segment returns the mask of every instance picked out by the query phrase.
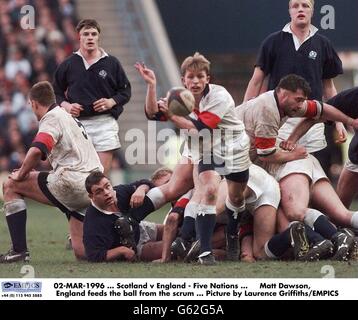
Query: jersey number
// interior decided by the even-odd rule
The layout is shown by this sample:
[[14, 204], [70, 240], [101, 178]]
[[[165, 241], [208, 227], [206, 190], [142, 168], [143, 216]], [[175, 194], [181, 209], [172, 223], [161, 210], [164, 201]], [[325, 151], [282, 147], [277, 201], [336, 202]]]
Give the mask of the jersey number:
[[73, 118], [76, 122], [77, 124], [80, 128], [82, 132], [82, 134], [87, 141], [88, 139], [88, 137], [85, 129], [83, 125], [80, 121], [75, 118]]

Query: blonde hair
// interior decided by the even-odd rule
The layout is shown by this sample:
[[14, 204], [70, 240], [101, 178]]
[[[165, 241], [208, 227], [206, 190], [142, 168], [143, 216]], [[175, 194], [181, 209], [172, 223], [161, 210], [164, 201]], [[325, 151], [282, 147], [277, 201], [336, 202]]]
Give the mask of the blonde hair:
[[[309, 3], [311, 8], [314, 9], [314, 0], [308, 0]], [[289, 0], [289, 9], [291, 6], [291, 2], [294, 0]]]
[[192, 56], [188, 56], [183, 62], [181, 66], [181, 72], [182, 76], [184, 76], [187, 70], [204, 71], [209, 75], [210, 71], [210, 62], [203, 55], [198, 52], [194, 52], [196, 53]]
[[166, 176], [168, 174], [172, 174], [173, 172], [172, 170], [167, 167], [162, 167], [153, 172], [153, 173], [150, 179], [153, 183], [154, 182], [158, 180], [164, 176]]

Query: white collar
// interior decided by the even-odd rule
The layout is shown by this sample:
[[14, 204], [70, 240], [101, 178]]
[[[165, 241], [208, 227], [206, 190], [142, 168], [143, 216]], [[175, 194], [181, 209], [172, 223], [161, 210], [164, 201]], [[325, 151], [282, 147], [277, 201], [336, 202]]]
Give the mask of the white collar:
[[292, 31], [290, 27], [291, 23], [287, 23], [282, 30], [284, 32], [291, 33], [292, 35], [296, 51], [299, 49], [302, 44], [315, 35], [318, 31], [318, 29], [314, 26], [311, 23], [309, 30], [309, 34], [305, 40], [301, 43], [300, 42], [298, 38]]
[[82, 59], [85, 66], [85, 69], [88, 70], [91, 65], [96, 63], [97, 62], [101, 59], [105, 57], [108, 57], [108, 55], [104, 50], [103, 48], [99, 48], [100, 52], [101, 52], [101, 56], [90, 65], [84, 57], [80, 51], [80, 49], [73, 53], [79, 55]]
[[118, 212], [112, 212], [105, 210], [102, 209], [95, 205], [95, 204], [91, 199], [91, 202], [92, 206], [96, 208], [96, 209], [102, 213], [107, 215], [111, 215], [116, 213]]

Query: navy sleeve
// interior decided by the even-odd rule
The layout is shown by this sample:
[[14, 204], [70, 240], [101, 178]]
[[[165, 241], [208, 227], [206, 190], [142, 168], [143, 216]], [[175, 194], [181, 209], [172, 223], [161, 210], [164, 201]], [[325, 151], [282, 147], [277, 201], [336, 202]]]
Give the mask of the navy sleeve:
[[275, 34], [271, 34], [263, 41], [259, 50], [259, 51], [256, 62], [255, 67], [260, 67], [266, 76], [267, 75], [272, 73], [272, 68], [274, 64], [274, 39]]
[[131, 209], [130, 206], [130, 201], [131, 197], [136, 190], [140, 185], [145, 184], [149, 186], [150, 188], [154, 187], [152, 183], [148, 180], [141, 180], [128, 184], [123, 184], [115, 186], [114, 185], [114, 189], [116, 193], [117, 201], [117, 205], [121, 212], [126, 212]]
[[117, 59], [115, 60], [116, 78], [117, 90], [116, 94], [111, 97], [115, 100], [116, 104], [113, 108], [114, 109], [116, 118], [123, 112], [123, 106], [127, 103], [128, 103], [131, 97], [131, 85], [126, 75], [124, 70], [121, 65], [119, 61]]
[[59, 106], [62, 102], [67, 100], [65, 93], [68, 87], [67, 79], [66, 72], [67, 74], [68, 64], [68, 60], [66, 59], [63, 63], [59, 65], [55, 72], [54, 77], [53, 86], [56, 97], [56, 101]]
[[357, 165], [358, 163], [358, 135], [356, 131], [355, 134], [352, 139], [349, 145], [348, 154], [349, 159], [352, 163]]
[[325, 60], [323, 66], [322, 75], [322, 79], [331, 79], [335, 77], [340, 74], [343, 74], [342, 62], [338, 56], [338, 55], [331, 44], [329, 40], [325, 38]]

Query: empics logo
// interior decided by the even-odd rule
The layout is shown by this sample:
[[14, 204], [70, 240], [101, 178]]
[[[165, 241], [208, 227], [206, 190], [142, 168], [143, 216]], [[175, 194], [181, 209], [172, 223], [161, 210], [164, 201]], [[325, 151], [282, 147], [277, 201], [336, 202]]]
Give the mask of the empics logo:
[[5, 282], [1, 282], [2, 292], [41, 292], [42, 288], [42, 282], [34, 281], [23, 282], [17, 281], [9, 281]]

